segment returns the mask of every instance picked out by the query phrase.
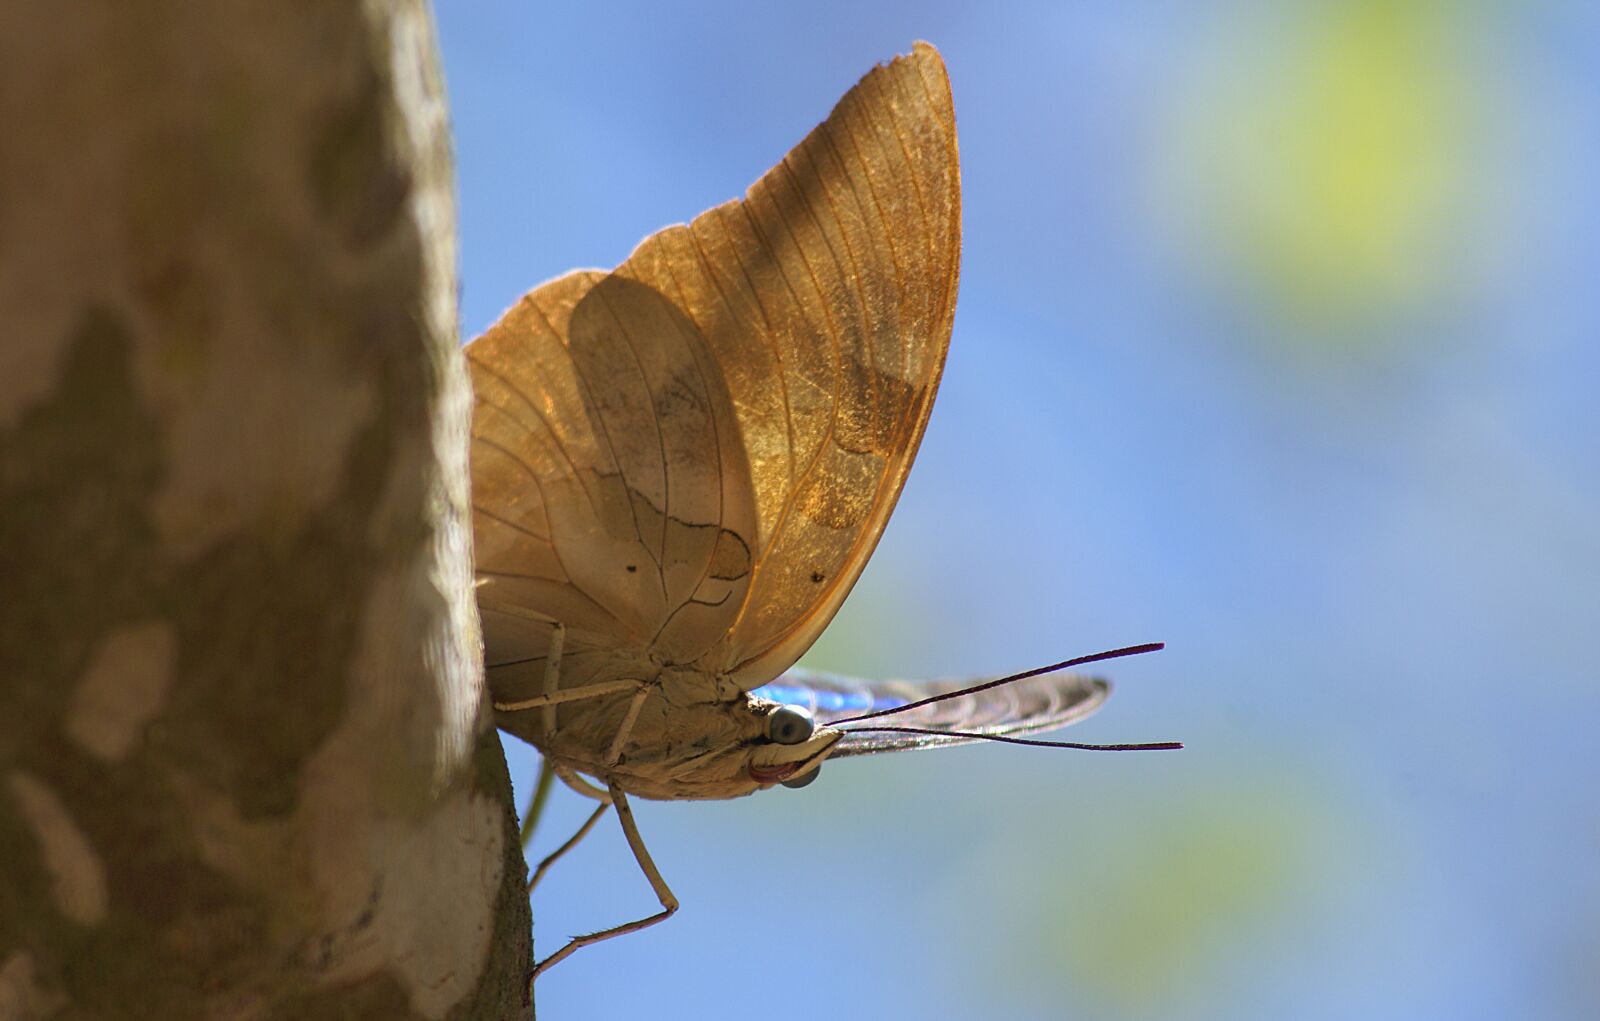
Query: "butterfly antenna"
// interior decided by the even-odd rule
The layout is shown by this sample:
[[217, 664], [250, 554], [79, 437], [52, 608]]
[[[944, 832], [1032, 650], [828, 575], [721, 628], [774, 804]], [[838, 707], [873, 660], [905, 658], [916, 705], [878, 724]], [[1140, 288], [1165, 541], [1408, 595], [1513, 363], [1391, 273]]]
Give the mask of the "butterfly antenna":
[[1123, 744], [1094, 744], [1021, 738], [970, 731], [952, 731], [896, 726], [847, 727], [846, 733], [906, 733], [964, 739], [978, 739], [1025, 746], [1064, 748], [1093, 751], [1146, 751], [1179, 750], [1185, 746], [1180, 742], [1159, 742]]
[[[961, 697], [1033, 677], [1087, 664], [1159, 651], [1164, 648], [1164, 643], [1156, 642], [1121, 648], [1080, 657], [1032, 669], [945, 693], [928, 697], [899, 706], [830, 721], [829, 726], [836, 726], [892, 715], [947, 700]], [[1013, 739], [1009, 739], [1022, 743], [1036, 743]], [[950, 733], [943, 730], [934, 733]], [[1042, 742], [1048, 745], [1056, 743]]]

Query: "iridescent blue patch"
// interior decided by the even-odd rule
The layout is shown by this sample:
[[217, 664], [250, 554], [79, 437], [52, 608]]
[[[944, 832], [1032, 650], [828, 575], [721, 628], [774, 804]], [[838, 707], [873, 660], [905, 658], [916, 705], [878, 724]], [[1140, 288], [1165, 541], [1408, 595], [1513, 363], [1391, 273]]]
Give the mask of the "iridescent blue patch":
[[749, 692], [752, 696], [783, 704], [810, 708], [812, 704], [812, 690], [798, 685], [775, 681]]
[[906, 698], [880, 692], [875, 692], [863, 682], [848, 678], [801, 670], [791, 670], [777, 680], [752, 691], [752, 695], [783, 704], [797, 706], [826, 715], [859, 713], [906, 705]]

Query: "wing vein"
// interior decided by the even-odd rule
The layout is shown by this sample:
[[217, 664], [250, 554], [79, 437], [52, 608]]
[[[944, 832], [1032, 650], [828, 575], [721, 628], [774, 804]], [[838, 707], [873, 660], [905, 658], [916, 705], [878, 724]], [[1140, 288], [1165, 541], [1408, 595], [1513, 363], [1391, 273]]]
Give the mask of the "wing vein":
[[472, 505], [472, 510], [506, 527], [549, 545], [553, 548], [554, 544], [550, 536], [545, 534], [541, 534], [500, 515], [475, 502]]
[[[501, 383], [533, 412], [545, 429], [550, 443], [566, 464], [571, 475], [583, 491], [593, 511], [598, 515], [598, 508], [594, 495], [585, 483], [573, 457], [563, 442], [558, 431], [551, 425], [538, 405], [510, 379], [480, 359], [474, 359], [474, 364]], [[528, 424], [510, 411], [489, 400], [485, 395], [478, 393], [477, 402], [502, 414], [510, 421], [522, 427], [529, 436], [534, 434]], [[482, 435], [475, 435], [474, 440], [487, 440]], [[537, 474], [529, 467], [530, 474], [537, 478]]]
[[[823, 188], [823, 195], [829, 206], [829, 213], [845, 247], [847, 259], [842, 260], [819, 216], [790, 162], [792, 157], [806, 147], [802, 145], [786, 156], [779, 165], [790, 179], [791, 184], [809, 216], [841, 275], [850, 281], [857, 295], [857, 309], [866, 311], [871, 309], [860, 279], [859, 268], [849, 243], [848, 235], [827, 190]], [[870, 338], [862, 337], [860, 347], [868, 367], [867, 378], [870, 402], [875, 408], [878, 404], [877, 383]], [[812, 270], [813, 283], [821, 294], [821, 288]], [[817, 163], [807, 152], [807, 158], [815, 170]], [[835, 324], [834, 329], [837, 336], [838, 328]]]
[[[545, 511], [547, 525], [552, 524], [549, 520], [548, 502], [545, 496], [543, 482], [537, 473], [526, 462], [506, 448], [496, 442], [480, 436], [475, 438], [508, 457], [526, 471], [540, 494], [541, 506]], [[565, 562], [559, 544], [554, 542], [553, 534], [549, 542], [550, 548], [568, 584], [586, 599], [598, 606], [614, 620], [618, 618], [579, 585]], [[475, 573], [480, 574], [491, 573], [480, 567], [475, 567]]]
[[[785, 360], [768, 312], [736, 246], [731, 246], [732, 253], [762, 319], [760, 336], [770, 349], [777, 364], [777, 377], [784, 410], [787, 449], [786, 470], [792, 486], [794, 478], [794, 465], [797, 458], [795, 446], [795, 429], [789, 391]], [[718, 278], [714, 267], [691, 223], [687, 229], [695, 245], [696, 252], [725, 306], [736, 321], [741, 319]], [[711, 212], [721, 219], [721, 206]]]
[[[590, 292], [598, 299], [615, 325], [632, 359], [649, 401], [650, 420], [654, 429], [661, 472], [662, 488], [661, 528], [659, 549], [660, 557], [656, 560], [658, 584], [665, 604], [669, 599], [665, 577], [666, 565], [668, 524], [672, 517], [671, 470], [669, 465], [664, 436], [652, 384], [631, 334], [605, 293], [598, 288]], [[628, 485], [627, 475], [623, 472], [624, 484]], [[640, 534], [641, 545], [646, 545]]]
[[[855, 162], [872, 197], [882, 229], [882, 236], [889, 250], [895, 270], [897, 288], [896, 293], [903, 295], [905, 275], [888, 216], [885, 211], [874, 184], [869, 161], [862, 155], [860, 145], [853, 131], [846, 131], [847, 136], [855, 157]], [[735, 673], [764, 654], [767, 650], [780, 644], [808, 623], [808, 617], [800, 617], [766, 643], [764, 647], [751, 655], [729, 671]], [[862, 547], [877, 543], [878, 535], [869, 533], [873, 529], [867, 528], [861, 530], [850, 546], [844, 562], [848, 564], [855, 564], [859, 559], [858, 554]], [[816, 601], [822, 603], [831, 601], [832, 593], [842, 584], [854, 582], [848, 571], [833, 572], [823, 596]], [[884, 483], [904, 478], [905, 472], [902, 466], [899, 471], [886, 470], [879, 478], [878, 493], [883, 491]], [[793, 501], [793, 494], [786, 501], [779, 525], [775, 528], [771, 545], [775, 545], [776, 539]], [[872, 144], [879, 149], [881, 163], [887, 164], [889, 160], [876, 136], [872, 133]], [[923, 401], [912, 401], [905, 413], [908, 418], [920, 411]], [[824, 438], [824, 443], [832, 441], [833, 420], [831, 416], [829, 426]], [[803, 481], [816, 462], [815, 456], [800, 476]], [[755, 573], [761, 569], [759, 561], [753, 571], [751, 589], [755, 590]], [[742, 619], [749, 605], [748, 600], [746, 606], [742, 608], [734, 626]], [[896, 429], [897, 440], [904, 426]], [[853, 187], [854, 175], [847, 175]], [[906, 376], [910, 375], [908, 362], [903, 362], [907, 367]], [[902, 341], [903, 358], [907, 349]], [[837, 398], [833, 412], [837, 415]], [[824, 122], [824, 129], [828, 128], [830, 122]], [[896, 124], [895, 130], [898, 137], [899, 129]], [[819, 443], [818, 455], [823, 447]], [[923, 217], [925, 222], [927, 216], [924, 210]]]
[[[832, 443], [838, 412], [839, 353], [836, 340], [833, 352], [834, 360], [834, 391], [828, 421], [813, 453], [786, 495], [771, 534], [753, 561], [751, 570], [750, 591], [754, 592], [770, 551], [776, 546], [787, 523], [790, 513], [797, 504], [796, 498], [800, 489], [820, 459], [826, 446]], [[748, 203], [740, 204], [762, 248], [772, 259], [796, 303], [803, 320], [810, 324], [786, 272], [748, 208]], [[748, 612], [753, 600], [746, 599], [730, 625], [729, 634], [733, 633]]]
[[[659, 573], [660, 562], [643, 538], [641, 528], [631, 495], [632, 491], [610, 436], [608, 427], [593, 396], [593, 388], [580, 362], [572, 356], [569, 344], [565, 341], [562, 346], [566, 351], [576, 380], [583, 391], [586, 405], [594, 410], [592, 417], [596, 438], [603, 443], [611, 462], [629, 495], [626, 501], [627, 508], [639, 546], [654, 562]], [[539, 310], [542, 317], [544, 311]]]

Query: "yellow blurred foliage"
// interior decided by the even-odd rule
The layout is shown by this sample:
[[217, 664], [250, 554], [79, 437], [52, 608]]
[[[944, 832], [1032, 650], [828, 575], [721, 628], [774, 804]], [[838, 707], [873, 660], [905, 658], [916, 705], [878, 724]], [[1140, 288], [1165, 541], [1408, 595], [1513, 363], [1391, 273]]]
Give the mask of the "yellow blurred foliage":
[[[1074, 796], [1048, 807], [1032, 803], [1033, 819], [1003, 834], [953, 887], [983, 891], [959, 910], [983, 904], [1012, 935], [991, 966], [994, 986], [1049, 999], [1030, 1006], [1072, 1004], [1073, 1016], [1132, 1019], [1203, 1016], [1254, 984], [1254, 969], [1275, 966], [1280, 948], [1287, 960], [1316, 950], [1295, 943], [1310, 917], [1325, 922], [1360, 883], [1385, 838], [1392, 848], [1406, 844], [1403, 832], [1380, 838], [1372, 819], [1322, 778], [1290, 768], [1270, 777], [1253, 767], [1212, 762], [1156, 795], [1148, 792], [1092, 809]], [[1392, 866], [1403, 871], [1412, 866], [1403, 859]]]
[[1202, 274], [1224, 273], [1245, 291], [1235, 299], [1264, 306], [1274, 334], [1327, 339], [1330, 332], [1354, 341], [1369, 327], [1431, 301], [1446, 300], [1462, 285], [1456, 238], [1462, 217], [1470, 216], [1475, 174], [1471, 70], [1452, 43], [1452, 17], [1464, 8], [1431, 0], [1341, 0], [1265, 11], [1255, 6], [1253, 19], [1235, 21], [1213, 43], [1194, 88], [1183, 89], [1166, 147], [1168, 210], [1187, 222], [1189, 256]]

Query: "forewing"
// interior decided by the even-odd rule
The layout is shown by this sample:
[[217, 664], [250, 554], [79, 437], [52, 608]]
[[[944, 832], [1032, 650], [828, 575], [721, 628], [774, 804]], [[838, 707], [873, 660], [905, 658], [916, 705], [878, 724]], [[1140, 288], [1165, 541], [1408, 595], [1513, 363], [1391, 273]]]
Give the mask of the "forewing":
[[645, 241], [616, 273], [648, 283], [673, 299], [698, 326], [723, 371], [748, 456], [754, 485], [755, 524], [749, 592], [726, 641], [722, 664], [740, 684], [752, 688], [779, 675], [807, 649], [834, 615], [866, 563], [893, 508], [925, 426], [949, 341], [955, 298], [959, 250], [959, 179], [952, 103], [943, 64], [934, 48], [919, 43], [913, 53], [873, 70], [843, 98], [827, 119], [740, 199], [712, 209], [685, 226], [670, 228]]
[[[1007, 736], [1049, 731], [1081, 720], [1099, 708], [1109, 692], [1109, 683], [1080, 673], [1037, 676], [862, 722], [863, 728], [877, 725]], [[809, 710], [819, 724], [825, 725], [866, 713], [903, 706], [933, 696], [966, 688], [980, 681], [883, 681], [863, 680], [793, 668], [752, 694]], [[851, 732], [848, 722], [839, 729], [846, 731], [830, 757], [966, 743], [980, 738], [926, 734]]]
[[698, 329], [672, 303], [641, 282], [582, 271], [535, 288], [467, 349], [475, 392], [472, 455], [475, 554], [490, 676], [538, 668], [554, 620], [567, 626], [569, 649], [653, 651], [678, 662], [690, 662], [723, 640], [748, 586], [751, 559], [745, 536], [754, 534], [754, 506], [747, 464], [726, 387]]

